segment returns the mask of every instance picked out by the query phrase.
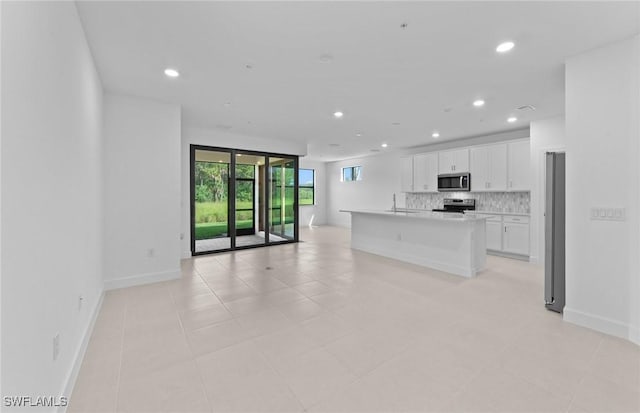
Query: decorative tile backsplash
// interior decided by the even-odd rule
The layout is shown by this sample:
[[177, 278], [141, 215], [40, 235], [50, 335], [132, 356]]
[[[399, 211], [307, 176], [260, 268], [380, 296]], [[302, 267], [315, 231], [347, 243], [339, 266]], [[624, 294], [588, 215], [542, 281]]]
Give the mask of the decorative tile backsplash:
[[530, 192], [449, 192], [447, 193], [406, 193], [406, 207], [413, 209], [424, 209], [429, 210], [443, 207], [443, 202], [444, 198], [452, 198], [465, 199], [472, 198], [476, 199], [476, 210], [498, 212], [530, 213]]

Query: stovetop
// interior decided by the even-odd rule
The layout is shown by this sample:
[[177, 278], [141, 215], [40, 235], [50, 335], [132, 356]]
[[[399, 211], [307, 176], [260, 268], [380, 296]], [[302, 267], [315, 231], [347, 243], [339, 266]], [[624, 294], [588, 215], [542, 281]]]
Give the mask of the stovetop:
[[444, 208], [440, 209], [433, 209], [432, 211], [436, 212], [455, 213], [463, 213], [467, 210], [475, 210], [475, 199], [462, 199], [444, 198]]

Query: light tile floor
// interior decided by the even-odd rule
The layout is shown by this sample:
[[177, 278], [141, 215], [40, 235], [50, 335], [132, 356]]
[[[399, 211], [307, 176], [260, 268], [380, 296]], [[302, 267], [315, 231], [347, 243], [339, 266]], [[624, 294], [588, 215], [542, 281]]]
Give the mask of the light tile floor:
[[71, 400], [68, 412], [304, 412], [432, 411], [443, 412], [640, 412], [640, 348], [636, 345], [563, 322], [560, 316], [544, 309], [542, 268], [523, 262], [489, 256], [487, 270], [474, 279], [462, 278], [349, 249], [349, 231], [329, 226], [302, 230], [301, 238], [308, 242], [206, 256], [183, 262], [183, 277], [179, 280], [107, 292]]

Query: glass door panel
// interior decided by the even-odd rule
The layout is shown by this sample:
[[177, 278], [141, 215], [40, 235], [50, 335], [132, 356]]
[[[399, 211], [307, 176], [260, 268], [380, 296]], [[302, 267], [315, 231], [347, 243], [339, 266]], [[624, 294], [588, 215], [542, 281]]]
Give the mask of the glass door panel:
[[235, 178], [236, 186], [235, 190], [236, 194], [235, 218], [236, 228], [236, 246], [240, 247], [245, 246], [265, 244], [265, 239], [263, 227], [263, 223], [264, 197], [261, 193], [263, 186], [259, 181], [264, 178], [264, 169], [265, 157], [253, 155], [248, 153], [236, 153], [236, 174]]
[[228, 249], [232, 246], [229, 231], [229, 183], [230, 153], [226, 152], [203, 150], [196, 150], [195, 155], [193, 176], [194, 180], [194, 224], [195, 252], [204, 252]]
[[296, 193], [295, 189], [297, 185], [296, 178], [296, 161], [292, 158], [287, 158], [269, 157], [269, 187], [270, 191], [269, 216], [270, 220], [269, 237], [269, 242], [275, 242], [295, 239], [296, 213]]

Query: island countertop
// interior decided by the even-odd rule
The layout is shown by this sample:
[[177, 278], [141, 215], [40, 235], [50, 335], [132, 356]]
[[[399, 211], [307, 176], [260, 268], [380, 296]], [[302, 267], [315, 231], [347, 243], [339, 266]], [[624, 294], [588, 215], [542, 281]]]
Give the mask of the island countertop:
[[346, 209], [342, 209], [338, 211], [342, 212], [357, 213], [392, 217], [409, 218], [457, 222], [470, 222], [486, 220], [487, 216], [478, 216], [454, 213], [437, 212], [422, 210], [412, 210], [399, 208], [395, 211], [390, 210]]

